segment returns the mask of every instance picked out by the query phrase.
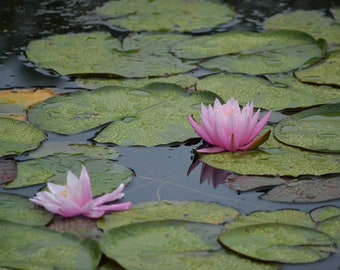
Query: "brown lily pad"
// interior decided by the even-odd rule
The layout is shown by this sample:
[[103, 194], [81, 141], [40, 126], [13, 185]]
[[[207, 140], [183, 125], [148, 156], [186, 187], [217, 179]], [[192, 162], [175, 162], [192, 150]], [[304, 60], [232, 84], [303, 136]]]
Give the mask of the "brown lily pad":
[[0, 184], [4, 184], [9, 182], [15, 179], [17, 174], [17, 168], [16, 161], [12, 159], [8, 160], [9, 159], [0, 159]]

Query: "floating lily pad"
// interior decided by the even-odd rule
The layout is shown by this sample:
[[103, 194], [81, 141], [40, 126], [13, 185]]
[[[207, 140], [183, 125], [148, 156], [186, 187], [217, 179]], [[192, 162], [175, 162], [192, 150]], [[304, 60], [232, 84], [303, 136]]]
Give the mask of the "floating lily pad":
[[319, 84], [332, 85], [340, 86], [340, 75], [339, 77], [340, 69], [340, 51], [335, 51], [328, 56], [325, 61], [320, 62], [320, 63], [304, 69], [296, 71], [295, 74], [298, 79], [303, 82]]
[[230, 22], [235, 16], [235, 12], [226, 5], [216, 1], [201, 1], [195, 0], [191, 1], [177, 0], [172, 0], [170, 5], [167, 0], [148, 1], [150, 0], [129, 0], [125, 1], [110, 1], [106, 3], [101, 7], [97, 8], [97, 13], [116, 18], [108, 21], [113, 25], [133, 31], [145, 30], [150, 31], [190, 31], [213, 28], [219, 24]]
[[156, 83], [139, 89], [108, 87], [101, 88], [90, 92], [78, 92], [53, 98], [32, 108], [29, 112], [29, 118], [31, 122], [46, 130], [64, 134], [78, 133], [110, 122], [115, 121], [96, 136], [96, 142], [108, 142], [123, 145], [141, 145], [150, 146], [188, 140], [195, 135], [186, 118], [188, 114], [199, 114], [199, 103], [212, 103], [218, 96], [210, 92], [189, 93], [182, 88], [174, 84]]
[[317, 39], [322, 38], [326, 40], [328, 44], [333, 45], [340, 44], [340, 25], [335, 20], [319, 11], [311, 10], [299, 10], [289, 13], [285, 13], [277, 14], [265, 20], [263, 24], [264, 29], [269, 30], [287, 29], [303, 31], [311, 35]]
[[160, 202], [145, 203], [134, 206], [128, 211], [115, 213], [114, 215], [107, 215], [97, 221], [98, 227], [106, 231], [113, 228], [133, 223], [149, 221], [173, 219], [174, 220], [182, 220], [215, 224], [220, 224], [235, 218], [239, 215], [239, 212], [231, 208], [225, 207], [218, 204], [212, 203], [188, 202], [166, 202], [162, 201]]
[[16, 161], [12, 159], [0, 159], [0, 185], [11, 181], [16, 178], [17, 172], [17, 168]]
[[235, 175], [233, 176], [229, 176], [227, 180], [227, 184], [228, 188], [229, 188], [236, 191], [241, 191], [243, 192], [265, 187], [270, 187], [284, 184], [285, 182], [286, 181], [279, 177], [271, 177], [253, 176], [239, 175]]
[[222, 70], [235, 73], [262, 74], [269, 73], [277, 73], [286, 72], [301, 67], [305, 67], [319, 61], [324, 54], [318, 43], [310, 36], [302, 32], [294, 31], [286, 31], [282, 30], [259, 34], [251, 32], [231, 32], [223, 33], [207, 36], [194, 37], [190, 39], [179, 42], [171, 49], [178, 57], [189, 59], [198, 59], [216, 57], [200, 63], [204, 68], [216, 70]]
[[274, 133], [275, 138], [284, 143], [290, 145], [295, 146], [314, 151], [340, 153], [340, 103], [331, 104], [303, 111], [281, 121], [275, 126]]
[[242, 215], [238, 217], [232, 222], [225, 225], [228, 230], [243, 226], [255, 225], [260, 224], [269, 223], [273, 223], [293, 225], [305, 227], [310, 228], [315, 228], [316, 224], [313, 221], [308, 213], [296, 210], [288, 209], [284, 209], [282, 210], [274, 211], [270, 212], [262, 211], [254, 212], [247, 216]]
[[184, 63], [169, 53], [169, 48], [171, 44], [187, 38], [185, 35], [167, 34], [134, 34], [126, 38], [122, 42], [118, 39], [112, 37], [109, 33], [101, 32], [94, 32], [90, 33], [68, 34], [51, 36], [45, 39], [32, 41], [27, 47], [26, 53], [30, 61], [35, 62], [36, 65], [42, 68], [55, 70], [62, 75], [79, 75], [93, 76], [98, 75], [110, 77], [130, 77], [128, 78], [155, 76], [160, 76], [185, 72], [195, 68], [194, 66]]
[[280, 143], [271, 136], [264, 144], [262, 144], [260, 149], [251, 151], [243, 151], [232, 153], [226, 152], [215, 154], [208, 154], [200, 155], [199, 158], [204, 162], [213, 167], [222, 169], [241, 174], [252, 175], [271, 175], [288, 176], [311, 175], [320, 175], [332, 173], [340, 173], [339, 160], [339, 156], [334, 154], [319, 153], [307, 151], [285, 145]]
[[290, 108], [306, 107], [333, 102], [340, 101], [340, 93], [338, 90], [331, 87], [310, 85], [301, 83], [292, 76], [286, 75], [267, 75], [268, 79], [258, 77], [248, 76], [240, 74], [225, 74], [221, 74], [208, 76], [202, 79], [197, 81], [197, 90], [207, 90], [215, 93], [225, 100], [229, 100], [231, 96], [238, 100], [241, 105], [246, 105], [249, 101], [253, 101], [256, 107], [271, 110], [280, 110]]
[[311, 216], [314, 221], [318, 223], [323, 221], [329, 218], [335, 217], [336, 216], [340, 216], [340, 209], [339, 207], [331, 206], [325, 206], [318, 208], [314, 209], [311, 212]]
[[43, 226], [49, 222], [50, 222], [54, 215], [46, 211], [41, 208], [36, 207], [27, 197], [23, 197], [16, 195], [2, 193], [0, 196], [0, 220], [5, 220], [26, 225], [39, 225]]
[[265, 223], [256, 225], [242, 226], [227, 231], [221, 234], [219, 238], [222, 244], [236, 252], [252, 258], [268, 261], [273, 261], [285, 263], [308, 263], [318, 261], [327, 257], [334, 251], [332, 238], [328, 235], [320, 231], [309, 228], [293, 225], [270, 223]]
[[89, 269], [95, 269], [99, 262], [101, 255], [97, 243], [90, 240], [82, 240], [76, 236], [57, 233], [49, 229], [42, 227], [33, 227], [0, 220], [0, 236], [1, 240], [0, 251], [0, 265], [3, 267], [8, 267], [12, 269]]
[[0, 118], [0, 156], [15, 155], [19, 155], [27, 151], [37, 148], [45, 138], [45, 134], [39, 129], [33, 125], [16, 120], [4, 118]]
[[128, 168], [106, 159], [92, 159], [85, 156], [70, 155], [64, 154], [60, 154], [58, 155], [45, 157], [37, 159], [29, 160], [18, 163], [18, 174], [15, 180], [10, 183], [6, 186], [7, 188], [22, 187], [40, 183], [52, 182], [62, 185], [66, 184], [66, 174], [69, 169], [77, 176], [80, 176], [81, 165], [83, 165], [87, 168], [91, 181], [94, 197], [111, 191], [117, 188], [122, 183], [128, 184], [132, 180], [133, 172]]
[[318, 224], [318, 229], [331, 236], [335, 239], [338, 248], [339, 250], [340, 240], [340, 225], [339, 227], [340, 221], [340, 215], [326, 219]]
[[127, 269], [140, 269], [157, 270], [161, 269], [165, 270], [170, 269], [201, 269], [203, 264], [205, 270], [225, 268], [247, 270], [262, 269], [278, 269], [278, 266], [251, 261], [223, 250], [221, 248], [217, 241], [217, 237], [221, 227], [217, 225], [182, 221], [166, 220], [168, 221], [157, 221], [137, 223], [119, 227], [110, 230], [104, 233], [100, 241], [100, 246], [105, 255], [116, 261], [122, 266]]

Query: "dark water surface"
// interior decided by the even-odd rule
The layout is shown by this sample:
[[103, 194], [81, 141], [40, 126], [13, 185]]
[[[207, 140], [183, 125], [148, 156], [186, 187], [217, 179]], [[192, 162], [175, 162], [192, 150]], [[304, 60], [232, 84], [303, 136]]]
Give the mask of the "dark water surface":
[[[105, 0], [80, 1], [67, 1], [1, 0], [0, 9], [0, 89], [42, 87], [54, 87], [59, 94], [75, 90], [76, 85], [70, 78], [62, 77], [49, 71], [36, 69], [33, 65], [24, 61], [23, 50], [30, 40], [48, 36], [54, 34], [100, 30], [108, 30], [114, 35], [125, 35], [126, 33], [117, 30], [96, 19], [92, 13], [95, 7], [101, 5]], [[121, 154], [118, 160], [120, 164], [127, 166], [135, 172], [136, 176], [126, 189], [126, 199], [134, 203], [158, 200], [178, 200], [213, 201], [235, 208], [245, 214], [260, 210], [274, 210], [286, 208], [297, 209], [308, 212], [315, 208], [325, 205], [332, 205], [340, 207], [340, 200], [323, 203], [292, 204], [271, 202], [262, 200], [258, 197], [264, 192], [257, 191], [247, 192], [239, 194], [228, 188], [224, 182], [214, 183], [200, 182], [201, 172], [199, 166], [188, 175], [186, 175], [193, 159], [192, 149], [198, 145], [177, 144], [150, 148], [140, 147], [116, 147]], [[264, 18], [280, 12], [298, 9], [320, 9], [328, 13], [330, 8], [340, 6], [340, 1], [307, 0], [283, 1], [265, 0], [261, 1], [243, 0], [224, 1], [235, 7], [240, 15], [234, 23], [218, 29], [215, 31], [236, 30], [243, 30], [262, 31], [260, 24]], [[310, 264], [285, 266], [281, 269], [333, 269], [340, 269], [340, 258], [339, 254], [318, 263]], [[72, 136], [62, 136], [54, 134], [48, 134], [48, 141], [61, 141], [85, 143], [99, 130], [95, 130]], [[22, 189], [19, 193], [29, 196], [33, 195], [35, 190]], [[17, 160], [25, 160], [30, 156], [22, 156]]]

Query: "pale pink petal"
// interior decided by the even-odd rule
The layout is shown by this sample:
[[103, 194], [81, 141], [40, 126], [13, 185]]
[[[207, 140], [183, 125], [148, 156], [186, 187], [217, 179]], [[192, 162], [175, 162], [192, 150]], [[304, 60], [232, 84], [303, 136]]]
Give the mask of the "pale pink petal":
[[202, 139], [210, 144], [211, 144], [215, 143], [213, 141], [208, 134], [205, 129], [196, 122], [195, 121], [191, 115], [188, 115], [188, 119], [190, 124], [194, 130]]
[[59, 185], [52, 183], [47, 183], [47, 187], [51, 193], [60, 195], [61, 194], [65, 193], [66, 195], [66, 187], [64, 186]]
[[95, 206], [98, 206], [105, 203], [114, 201], [120, 199], [124, 196], [124, 193], [121, 192], [124, 190], [124, 184], [120, 184], [120, 186], [112, 192], [107, 194], [101, 195], [103, 196], [98, 197], [93, 200]]

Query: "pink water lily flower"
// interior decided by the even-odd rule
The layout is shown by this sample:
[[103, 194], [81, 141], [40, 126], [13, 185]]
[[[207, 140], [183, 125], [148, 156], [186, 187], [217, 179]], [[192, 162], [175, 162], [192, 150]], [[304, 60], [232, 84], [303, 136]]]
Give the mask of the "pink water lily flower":
[[128, 210], [131, 206], [131, 202], [128, 202], [116, 204], [106, 204], [106, 203], [115, 201], [123, 198], [124, 194], [122, 192], [124, 188], [124, 184], [122, 184], [114, 191], [93, 199], [90, 180], [86, 167], [82, 166], [82, 170], [79, 179], [69, 170], [67, 174], [67, 181], [66, 186], [63, 186], [51, 183], [47, 184], [49, 191], [38, 192], [33, 198], [30, 198], [31, 201], [43, 207], [50, 212], [66, 217], [72, 217], [81, 215], [92, 218], [99, 218], [104, 215], [108, 211], [119, 211]]
[[210, 104], [207, 108], [205, 105], [201, 104], [201, 124], [198, 124], [194, 119], [192, 115], [188, 115], [188, 119], [195, 132], [206, 142], [210, 145], [206, 148], [198, 149], [197, 152], [202, 153], [216, 153], [226, 151], [232, 152], [248, 150], [256, 148], [268, 138], [270, 131], [269, 131], [262, 136], [256, 137], [262, 131], [269, 119], [271, 114], [270, 110], [260, 121], [259, 118], [260, 109], [255, 112], [255, 115], [253, 111], [254, 107], [252, 102], [247, 104], [241, 110], [237, 100], [232, 98], [222, 105], [218, 99], [215, 100], [213, 108]]

